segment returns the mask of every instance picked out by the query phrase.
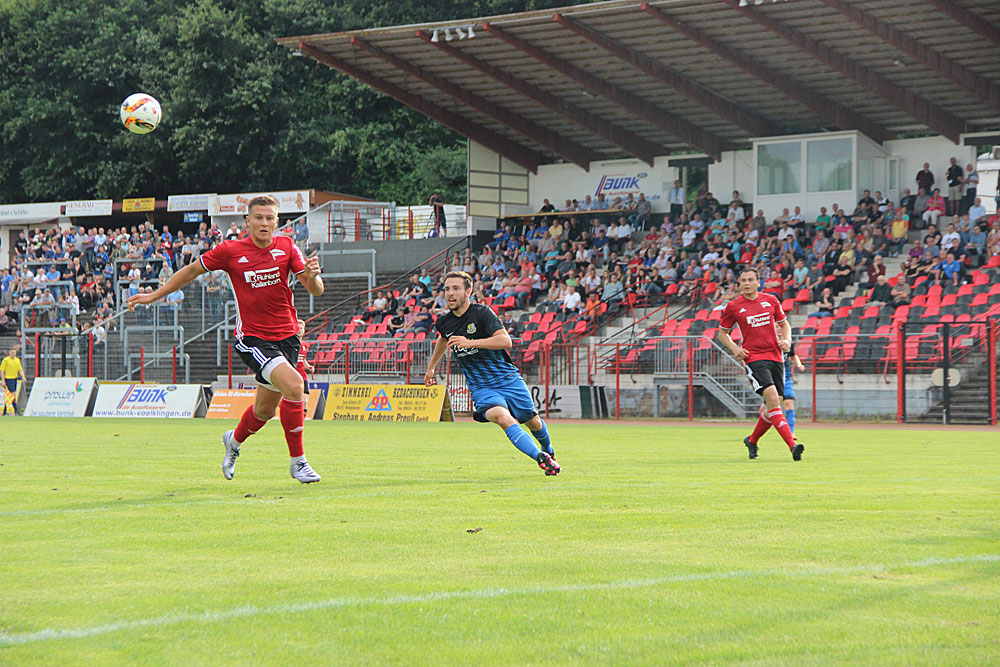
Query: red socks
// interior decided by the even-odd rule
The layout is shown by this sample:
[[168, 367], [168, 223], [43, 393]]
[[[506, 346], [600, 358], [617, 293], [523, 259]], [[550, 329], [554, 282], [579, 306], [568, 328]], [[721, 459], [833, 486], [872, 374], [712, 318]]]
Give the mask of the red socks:
[[234, 433], [234, 437], [237, 442], [241, 444], [263, 427], [267, 422], [259, 418], [255, 413], [252, 405], [245, 410], [237, 427]]
[[749, 438], [749, 441], [755, 445], [771, 426], [771, 424], [766, 414], [764, 406], [762, 406], [757, 423], [752, 433]]
[[290, 456], [294, 457], [303, 456], [303, 431], [305, 412], [304, 401], [292, 401], [282, 398], [279, 404], [279, 416], [284, 433]]
[[[292, 401], [282, 398], [279, 404], [279, 414], [290, 456], [295, 457], [303, 455], [303, 430], [305, 414], [305, 401]], [[234, 434], [236, 441], [242, 444], [247, 439], [263, 427], [267, 422], [259, 418], [253, 410], [253, 406], [249, 406], [243, 414]]]
[[787, 445], [790, 451], [794, 448], [795, 444], [794, 438], [783, 411], [780, 407], [768, 412], [768, 417], [773, 425]]

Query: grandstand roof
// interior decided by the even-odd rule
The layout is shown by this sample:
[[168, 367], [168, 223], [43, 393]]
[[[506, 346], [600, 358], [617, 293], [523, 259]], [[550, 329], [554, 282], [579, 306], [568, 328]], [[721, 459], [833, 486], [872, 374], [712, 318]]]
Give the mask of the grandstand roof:
[[653, 156], [698, 153], [718, 158], [722, 151], [747, 145], [755, 137], [855, 128], [879, 142], [895, 137], [938, 133], [959, 144], [961, 133], [1000, 130], [1000, 2], [990, 0], [750, 0], [744, 8], [739, 0], [669, 0], [651, 3], [616, 0], [565, 8], [447, 22], [283, 38], [278, 42], [365, 83], [535, 172], [538, 165], [566, 161], [589, 168], [589, 161], [632, 156], [651, 163]]

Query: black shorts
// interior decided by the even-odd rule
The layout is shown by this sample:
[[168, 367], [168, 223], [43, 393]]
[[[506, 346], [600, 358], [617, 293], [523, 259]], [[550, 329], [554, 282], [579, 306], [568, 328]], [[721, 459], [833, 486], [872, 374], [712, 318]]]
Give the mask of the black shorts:
[[748, 362], [746, 366], [748, 376], [755, 392], [762, 395], [765, 388], [769, 386], [774, 386], [780, 396], [784, 397], [784, 382], [785, 372], [783, 363], [769, 360], [762, 360], [760, 361]]
[[270, 341], [252, 336], [244, 336], [236, 341], [234, 348], [249, 369], [253, 371], [257, 380], [260, 385], [270, 389], [275, 388], [261, 375], [265, 368], [272, 369], [283, 357], [294, 369], [297, 364], [300, 346], [300, 340], [296, 334], [285, 339], [277, 341]]

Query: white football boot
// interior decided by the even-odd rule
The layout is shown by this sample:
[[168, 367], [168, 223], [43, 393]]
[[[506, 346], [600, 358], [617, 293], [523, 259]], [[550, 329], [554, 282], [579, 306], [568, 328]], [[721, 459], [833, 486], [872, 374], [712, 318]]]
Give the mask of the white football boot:
[[224, 433], [222, 437], [222, 442], [225, 448], [225, 456], [222, 463], [222, 470], [225, 478], [228, 480], [233, 480], [236, 460], [240, 453], [240, 446], [233, 436], [235, 431], [231, 430]]
[[310, 466], [304, 457], [296, 457], [291, 460], [290, 467], [290, 473], [293, 478], [304, 484], [319, 482], [321, 478]]

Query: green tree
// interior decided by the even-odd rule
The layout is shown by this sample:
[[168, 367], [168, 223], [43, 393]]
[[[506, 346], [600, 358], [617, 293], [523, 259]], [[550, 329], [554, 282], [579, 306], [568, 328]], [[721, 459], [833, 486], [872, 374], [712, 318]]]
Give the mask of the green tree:
[[[276, 46], [275, 37], [482, 16], [556, 6], [561, 2], [530, 0], [435, 0], [421, 3], [360, 0], [163, 0], [159, 2], [76, 0], [0, 0], [0, 202], [166, 195], [170, 193], [313, 187], [410, 204], [423, 202], [437, 188], [451, 202], [464, 202], [466, 139], [360, 83]], [[118, 106], [127, 95], [140, 91], [156, 96], [165, 109], [162, 126], [148, 135], [131, 135], [117, 122]]]

